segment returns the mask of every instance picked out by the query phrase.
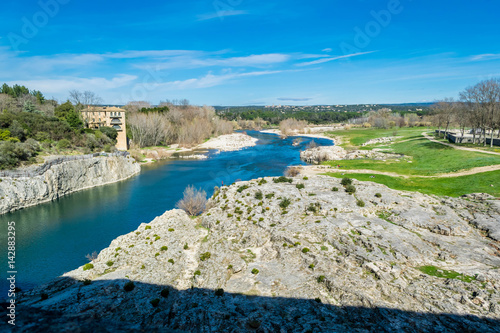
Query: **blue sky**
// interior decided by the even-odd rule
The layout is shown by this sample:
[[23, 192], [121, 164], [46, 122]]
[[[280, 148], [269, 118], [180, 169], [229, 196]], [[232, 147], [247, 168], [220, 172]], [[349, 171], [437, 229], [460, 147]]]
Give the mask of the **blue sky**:
[[500, 3], [496, 0], [470, 0], [438, 1], [416, 0], [321, 0], [313, 1], [279, 0], [275, 1], [239, 0], [130, 1], [21, 0], [2, 3], [2, 18], [0, 22], [0, 81], [22, 84], [62, 101], [67, 98], [69, 90], [93, 90], [109, 104], [123, 104], [133, 100], [145, 100], [157, 105], [161, 100], [188, 98], [192, 103], [209, 105], [334, 104], [428, 102], [447, 97], [456, 97], [461, 90], [481, 80], [500, 76]]

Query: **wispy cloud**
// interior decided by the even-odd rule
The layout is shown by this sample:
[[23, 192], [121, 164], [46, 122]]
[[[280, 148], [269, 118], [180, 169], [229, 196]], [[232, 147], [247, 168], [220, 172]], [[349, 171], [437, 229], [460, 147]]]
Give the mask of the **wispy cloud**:
[[490, 54], [484, 54], [476, 55], [471, 58], [474, 61], [490, 60], [499, 59], [500, 59], [500, 53], [496, 54], [488, 53]]
[[289, 98], [285, 97], [283, 98], [277, 98], [277, 100], [282, 101], [292, 101], [296, 102], [301, 101], [309, 101], [313, 99], [311, 98]]
[[354, 57], [373, 53], [378, 51], [369, 51], [367, 52], [362, 52], [351, 54], [340, 56], [326, 58], [318, 59], [313, 61], [301, 63], [297, 64], [297, 66], [306, 66], [315, 65], [332, 61]]
[[109, 79], [101, 77], [82, 78], [78, 77], [65, 77], [50, 79], [44, 79], [20, 80], [7, 82], [7, 84], [11, 85], [15, 84], [24, 85], [30, 88], [42, 91], [46, 94], [56, 94], [62, 91], [66, 92], [66, 91], [74, 89], [81, 90], [86, 90], [91, 89], [96, 91], [113, 89], [122, 87], [130, 84], [137, 79], [137, 76], [122, 74]]
[[240, 78], [249, 77], [254, 77], [259, 76], [276, 74], [284, 72], [288, 72], [286, 70], [280, 71], [279, 69], [275, 71], [259, 71], [239, 73], [232, 73], [220, 75], [215, 75], [210, 73], [200, 78], [193, 78], [185, 80], [180, 80], [167, 82], [159, 84], [157, 87], [172, 90], [197, 89], [203, 88], [207, 88], [222, 85], [228, 81]]
[[218, 10], [218, 11], [211, 13], [203, 14], [198, 16], [198, 21], [202, 21], [209, 20], [217, 18], [221, 18], [231, 16], [245, 15], [249, 13], [248, 12], [243, 10]]

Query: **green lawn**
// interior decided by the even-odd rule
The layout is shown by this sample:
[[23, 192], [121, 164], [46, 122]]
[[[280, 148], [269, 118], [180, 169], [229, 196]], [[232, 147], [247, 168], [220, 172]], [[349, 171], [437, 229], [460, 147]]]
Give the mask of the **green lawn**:
[[[410, 138], [414, 140], [386, 145], [370, 146], [368, 149], [375, 147], [380, 148], [390, 148], [392, 153], [402, 154], [413, 157], [409, 159], [379, 161], [373, 160], [359, 160], [335, 161], [323, 162], [327, 165], [335, 165], [340, 164], [342, 169], [365, 169], [397, 173], [403, 175], [420, 175], [425, 176], [459, 171], [484, 166], [500, 164], [500, 156], [459, 150], [430, 141], [424, 138], [421, 134], [425, 129], [421, 128], [398, 129], [398, 136], [405, 136], [397, 141], [406, 140]], [[386, 136], [392, 136], [392, 130], [387, 130], [359, 129], [355, 130], [331, 133], [334, 135], [342, 135], [350, 140], [354, 144], [359, 145], [371, 139]]]
[[[496, 197], [500, 197], [500, 170], [473, 175], [449, 178], [430, 178], [412, 177], [407, 179], [400, 177], [393, 177], [382, 175], [374, 175], [376, 178], [369, 178], [371, 174], [354, 174], [356, 173], [342, 175], [339, 173], [325, 173], [329, 176], [339, 178], [347, 177], [356, 179], [362, 181], [371, 181], [385, 185], [393, 189], [411, 191], [416, 191], [427, 194], [443, 195], [456, 197], [470, 193], [488, 193]], [[494, 187], [489, 186], [493, 183]]]
[[364, 143], [371, 139], [382, 137], [397, 136], [401, 136], [402, 138], [397, 140], [405, 140], [413, 138], [420, 137], [422, 132], [433, 130], [423, 127], [417, 127], [413, 128], [405, 128], [383, 129], [356, 129], [328, 132], [326, 133], [335, 136], [344, 137], [343, 142], [340, 146], [348, 148], [354, 146], [360, 146]]

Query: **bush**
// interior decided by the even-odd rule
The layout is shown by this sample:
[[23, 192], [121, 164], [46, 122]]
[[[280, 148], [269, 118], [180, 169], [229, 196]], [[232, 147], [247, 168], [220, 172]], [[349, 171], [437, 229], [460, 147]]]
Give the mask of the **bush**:
[[333, 191], [335, 192], [339, 190], [337, 187], [333, 187], [332, 190]]
[[207, 201], [206, 192], [200, 189], [196, 189], [191, 185], [184, 190], [183, 197], [179, 202], [177, 202], [176, 206], [184, 211], [191, 216], [196, 216], [200, 214], [205, 210]]
[[109, 138], [113, 140], [116, 140], [118, 134], [117, 130], [111, 127], [102, 127], [98, 130], [107, 136]]
[[211, 257], [211, 253], [210, 252], [206, 252], [204, 253], [200, 256], [200, 260], [203, 261], [207, 260]]
[[83, 266], [83, 271], [89, 270], [94, 268], [94, 265], [90, 263], [88, 263]]
[[366, 206], [365, 205], [365, 202], [363, 200], [359, 199], [357, 201], [357, 206], [362, 207]]
[[244, 186], [240, 186], [237, 190], [238, 193], [241, 193], [245, 190], [249, 188], [249, 186], [247, 185], [242, 185]]
[[259, 270], [255, 268], [253, 269], [252, 269], [251, 273], [255, 275], [259, 273]]
[[284, 183], [289, 182], [287, 183], [292, 183], [293, 180], [291, 178], [283, 177], [285, 176], [281, 176], [277, 178], [272, 179], [274, 183]]
[[167, 298], [168, 298], [170, 290], [169, 292], [169, 289], [162, 289], [161, 293], [160, 293], [162, 297]]
[[320, 283], [324, 281], [325, 280], [325, 276], [322, 275], [317, 278], [317, 282]]
[[275, 194], [273, 193], [269, 193], [271, 194], [267, 194], [265, 195], [266, 199], [270, 199], [274, 197]]
[[111, 261], [109, 261], [105, 264], [110, 267], [114, 264], [114, 262], [110, 260]]
[[300, 168], [298, 167], [290, 167], [286, 170], [285, 175], [285, 176], [290, 177], [295, 177], [299, 175], [300, 173]]
[[258, 185], [262, 185], [267, 183], [267, 181], [263, 178], [261, 178], [258, 183]]
[[308, 180], [308, 177], [306, 176], [302, 178], [304, 179], [302, 180]]
[[168, 262], [174, 264], [174, 260], [173, 259], [169, 259]]
[[307, 248], [303, 248], [302, 251], [302, 253], [307, 253], [311, 251]]
[[350, 194], [352, 194], [356, 192], [356, 190], [355, 186], [351, 185], [347, 185], [345, 189], [346, 192]]
[[194, 272], [194, 276], [196, 276], [199, 275], [197, 276], [201, 275], [201, 272], [198, 270]]
[[125, 284], [123, 288], [126, 292], [130, 292], [131, 291], [135, 288], [135, 284], [131, 281], [130, 281], [126, 283]]
[[303, 184], [296, 184], [296, 188], [300, 190], [300, 189], [304, 189], [305, 187], [305, 185]]
[[188, 250], [189, 248], [188, 244], [186, 243], [183, 248], [185, 249], [183, 250]]
[[382, 197], [382, 194], [381, 193], [377, 193], [376, 192], [375, 197], [380, 198]]
[[282, 209], [286, 209], [291, 203], [290, 199], [286, 198], [282, 199], [282, 200], [279, 205]]
[[256, 198], [254, 199], [261, 200], [263, 199], [263, 195], [262, 190], [261, 192], [260, 190], [256, 192], [254, 197]]
[[345, 177], [343, 179], [342, 177], [341, 184], [344, 186], [351, 185], [352, 183], [352, 179]]
[[153, 307], [157, 307], [159, 304], [160, 300], [157, 298], [152, 300], [151, 299], [150, 303]]

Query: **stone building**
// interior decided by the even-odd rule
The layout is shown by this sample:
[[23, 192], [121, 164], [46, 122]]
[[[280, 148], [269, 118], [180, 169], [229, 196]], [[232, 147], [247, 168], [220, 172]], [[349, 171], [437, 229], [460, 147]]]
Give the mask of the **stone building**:
[[120, 150], [127, 150], [128, 148], [126, 130], [125, 110], [117, 107], [109, 107], [105, 106], [103, 107], [89, 106], [88, 108], [81, 111], [82, 117], [88, 128], [94, 129], [98, 129], [103, 126], [115, 128], [118, 132], [116, 148]]

